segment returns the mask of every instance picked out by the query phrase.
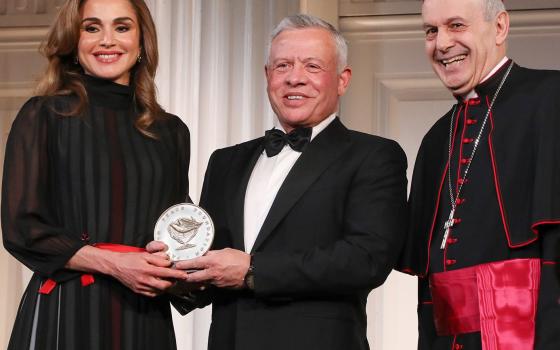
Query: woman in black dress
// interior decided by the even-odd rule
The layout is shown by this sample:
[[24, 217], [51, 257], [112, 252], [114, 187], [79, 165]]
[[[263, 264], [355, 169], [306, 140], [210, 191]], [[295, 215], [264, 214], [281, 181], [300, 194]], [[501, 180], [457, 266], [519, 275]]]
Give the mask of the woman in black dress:
[[184, 279], [185, 273], [169, 268], [171, 264], [165, 257], [150, 254], [141, 249], [152, 239], [155, 222], [165, 209], [188, 198], [189, 131], [178, 117], [165, 113], [156, 102], [154, 80], [158, 59], [155, 28], [148, 9], [142, 0], [68, 0], [63, 5], [42, 49], [48, 60], [48, 67], [38, 86], [38, 95], [25, 103], [13, 124], [6, 148], [2, 194], [2, 225], [4, 245], [9, 252], [34, 272], [20, 305], [8, 349], [73, 350], [104, 349], [176, 349], [168, 297], [165, 293], [175, 279]]

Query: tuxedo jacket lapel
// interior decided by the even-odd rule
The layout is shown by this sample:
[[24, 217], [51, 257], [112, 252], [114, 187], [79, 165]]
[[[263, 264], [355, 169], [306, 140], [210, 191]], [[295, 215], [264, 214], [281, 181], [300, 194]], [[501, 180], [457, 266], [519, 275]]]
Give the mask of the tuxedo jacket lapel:
[[231, 167], [230, 174], [227, 179], [229, 183], [227, 187], [231, 192], [224, 200], [231, 197], [232, 203], [228, 218], [232, 231], [233, 248], [244, 251], [245, 250], [244, 241], [244, 205], [246, 189], [254, 167], [260, 155], [263, 151], [262, 142], [262, 137], [249, 143], [241, 145], [235, 158], [231, 162]]
[[337, 118], [308, 145], [287, 176], [279, 190], [254, 244], [252, 251], [256, 251], [299, 199], [316, 180], [345, 150], [351, 144], [348, 135], [348, 131], [342, 124], [338, 118]]

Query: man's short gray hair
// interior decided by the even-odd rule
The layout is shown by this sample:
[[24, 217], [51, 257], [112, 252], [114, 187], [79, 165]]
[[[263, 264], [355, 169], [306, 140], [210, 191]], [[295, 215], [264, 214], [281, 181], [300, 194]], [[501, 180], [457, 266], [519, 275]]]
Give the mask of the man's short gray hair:
[[486, 21], [490, 21], [494, 20], [499, 13], [506, 10], [503, 0], [482, 0], [480, 4], [484, 7], [483, 8], [484, 17]]
[[505, 11], [505, 6], [502, 0], [483, 0], [484, 12], [485, 19], [486, 21], [490, 21], [494, 20], [499, 13]]
[[331, 24], [317, 17], [304, 14], [299, 14], [291, 16], [285, 17], [273, 30], [269, 40], [266, 56], [266, 65], [270, 64], [269, 60], [270, 52], [273, 40], [284, 31], [289, 30], [295, 30], [309, 28], [321, 28], [327, 30], [332, 36], [337, 52], [337, 69], [339, 73], [343, 71], [347, 64], [348, 47], [346, 41], [340, 32]]

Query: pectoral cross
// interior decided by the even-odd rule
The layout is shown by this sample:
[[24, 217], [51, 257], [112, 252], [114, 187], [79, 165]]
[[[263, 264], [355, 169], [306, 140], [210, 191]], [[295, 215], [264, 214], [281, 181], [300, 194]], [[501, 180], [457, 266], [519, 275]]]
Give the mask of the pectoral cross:
[[454, 217], [455, 208], [453, 208], [450, 213], [448, 220], [444, 222], [444, 228], [445, 230], [442, 242], [440, 248], [441, 249], [445, 249], [450, 230], [454, 225], [455, 222]]

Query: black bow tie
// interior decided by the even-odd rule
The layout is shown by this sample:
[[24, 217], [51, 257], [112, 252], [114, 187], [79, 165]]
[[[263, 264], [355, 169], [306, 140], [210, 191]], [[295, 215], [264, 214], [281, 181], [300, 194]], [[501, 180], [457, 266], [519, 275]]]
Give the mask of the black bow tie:
[[272, 157], [278, 154], [287, 143], [294, 151], [302, 152], [306, 145], [310, 142], [312, 130], [311, 128], [297, 128], [286, 134], [282, 131], [278, 129], [267, 130], [264, 139], [264, 145], [267, 156]]

